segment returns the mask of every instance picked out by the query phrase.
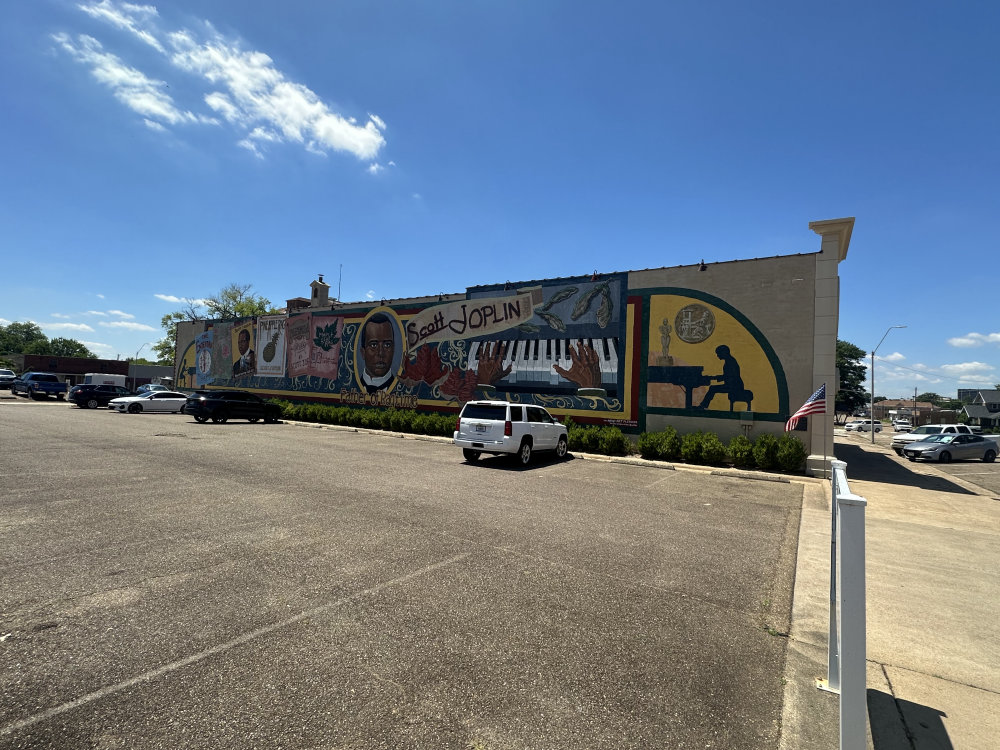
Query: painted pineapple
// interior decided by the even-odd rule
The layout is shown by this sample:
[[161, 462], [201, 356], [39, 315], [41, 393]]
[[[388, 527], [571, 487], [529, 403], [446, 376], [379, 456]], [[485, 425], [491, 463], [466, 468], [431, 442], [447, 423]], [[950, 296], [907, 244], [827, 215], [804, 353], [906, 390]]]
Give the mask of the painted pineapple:
[[277, 332], [273, 334], [270, 342], [266, 344], [263, 350], [263, 358], [265, 362], [271, 362], [274, 358], [276, 354], [277, 342], [279, 338], [279, 334]]

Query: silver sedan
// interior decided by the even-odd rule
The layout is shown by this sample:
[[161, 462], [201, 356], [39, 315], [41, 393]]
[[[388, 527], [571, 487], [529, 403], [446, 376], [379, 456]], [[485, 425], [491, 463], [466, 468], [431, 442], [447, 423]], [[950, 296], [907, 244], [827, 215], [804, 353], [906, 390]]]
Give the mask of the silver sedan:
[[903, 455], [912, 461], [919, 459], [934, 460], [944, 463], [954, 460], [969, 459], [980, 459], [985, 462], [993, 462], [997, 456], [998, 446], [994, 440], [978, 435], [952, 434], [938, 434], [929, 436], [922, 441], [909, 443], [903, 449]]

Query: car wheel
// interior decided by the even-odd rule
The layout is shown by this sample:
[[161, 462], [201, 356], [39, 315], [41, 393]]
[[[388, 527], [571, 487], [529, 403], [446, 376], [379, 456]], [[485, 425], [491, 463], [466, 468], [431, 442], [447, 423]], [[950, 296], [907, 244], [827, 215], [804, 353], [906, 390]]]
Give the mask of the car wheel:
[[98, 408], [99, 404], [97, 400], [92, 398], [88, 400], [85, 405], [87, 407], [85, 408], [94, 409]]
[[949, 463], [951, 460], [951, 454], [947, 451], [942, 451], [939, 457], [939, 462], [944, 463]]
[[63, 400], [65, 399], [65, 395], [64, 393], [60, 393], [56, 395], [56, 396], [58, 400]]
[[525, 440], [519, 448], [517, 455], [517, 460], [522, 466], [526, 466], [530, 463], [532, 452], [532, 446], [529, 441]]
[[226, 422], [229, 418], [228, 413], [222, 412], [217, 415], [212, 417], [213, 423], [221, 424]]
[[141, 405], [137, 403], [129, 404], [128, 411], [129, 413], [134, 414], [140, 413], [143, 410]]
[[987, 463], [991, 463], [995, 461], [996, 457], [996, 453], [992, 450], [988, 450], [983, 457], [983, 461]]
[[198, 415], [194, 417], [195, 421], [199, 423], [204, 423], [206, 422], [208, 418], [204, 416]]
[[480, 452], [472, 449], [465, 448], [463, 451], [463, 455], [467, 462], [474, 462], [478, 460], [480, 456]]
[[558, 459], [563, 459], [566, 457], [568, 450], [568, 444], [567, 440], [565, 436], [561, 436], [558, 441], [556, 448], [556, 455]]

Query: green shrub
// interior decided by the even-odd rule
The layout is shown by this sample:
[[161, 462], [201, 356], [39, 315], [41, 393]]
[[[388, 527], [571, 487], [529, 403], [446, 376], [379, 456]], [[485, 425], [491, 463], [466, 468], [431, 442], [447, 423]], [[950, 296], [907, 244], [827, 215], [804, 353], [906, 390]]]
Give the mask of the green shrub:
[[685, 434], [681, 440], [681, 446], [680, 455], [683, 460], [688, 463], [698, 464], [702, 462], [702, 456], [703, 434], [700, 430], [696, 432]]
[[802, 442], [796, 437], [786, 432], [779, 438], [776, 459], [778, 464], [782, 471], [789, 472], [798, 472], [803, 468], [808, 454]]
[[753, 454], [753, 443], [744, 435], [737, 435], [729, 442], [728, 451], [729, 457], [734, 466], [738, 468], [753, 468], [755, 465]]
[[614, 456], [623, 455], [627, 455], [632, 452], [632, 446], [631, 442], [622, 432], [618, 427], [613, 427], [608, 426], [600, 428], [598, 435], [598, 443], [599, 449], [601, 454]]
[[659, 433], [654, 433], [644, 432], [639, 437], [637, 443], [637, 448], [641, 457], [648, 460], [660, 460], [660, 446]]
[[640, 434], [638, 442], [638, 449], [643, 458], [652, 460], [673, 461], [679, 457], [681, 448], [681, 439], [676, 430], [673, 426], [667, 426], [664, 430], [657, 432]]
[[726, 449], [717, 434], [711, 432], [703, 434], [702, 443], [702, 460], [706, 465], [715, 466], [725, 465], [727, 462], [727, 454]]
[[778, 448], [778, 440], [772, 434], [766, 433], [759, 436], [754, 442], [752, 454], [756, 464], [761, 469], [767, 471], [775, 470], [778, 466], [777, 456]]

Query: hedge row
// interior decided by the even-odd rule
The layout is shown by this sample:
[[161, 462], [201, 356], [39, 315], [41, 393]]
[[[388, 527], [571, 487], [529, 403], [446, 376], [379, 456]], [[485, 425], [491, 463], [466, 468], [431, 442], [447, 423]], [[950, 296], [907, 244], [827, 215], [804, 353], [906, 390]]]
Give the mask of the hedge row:
[[757, 469], [768, 471], [800, 472], [807, 458], [807, 451], [799, 439], [785, 432], [779, 437], [769, 434], [762, 434], [752, 441], [743, 435], [733, 436], [727, 447], [714, 433], [696, 432], [680, 436], [674, 428], [668, 426], [664, 431], [641, 434], [638, 440], [638, 449], [641, 457], [653, 460], [674, 461], [678, 460], [705, 465], [731, 465], [738, 468]]
[[363, 408], [306, 403], [294, 403], [286, 401], [274, 400], [282, 409], [282, 417], [290, 420], [394, 431], [409, 433], [451, 437], [455, 431], [456, 419], [454, 415], [416, 412], [409, 410]]
[[[778, 438], [768, 434], [761, 435], [753, 442], [743, 435], [736, 436], [725, 446], [715, 433], [701, 431], [680, 435], [673, 426], [659, 432], [641, 433], [636, 444], [617, 427], [580, 425], [567, 418], [569, 450], [616, 456], [630, 455], [638, 452], [641, 458], [664, 461], [682, 461], [695, 464], [717, 466], [731, 465], [738, 468], [800, 472], [808, 455], [801, 441], [787, 433]], [[454, 434], [456, 415], [417, 412], [410, 410], [361, 408], [275, 400], [282, 408], [283, 419], [449, 437]]]

